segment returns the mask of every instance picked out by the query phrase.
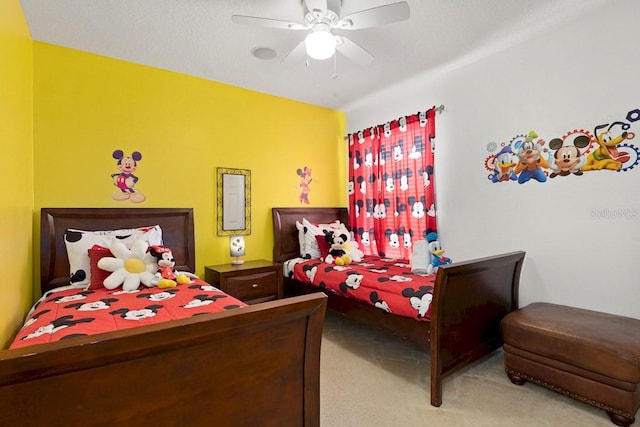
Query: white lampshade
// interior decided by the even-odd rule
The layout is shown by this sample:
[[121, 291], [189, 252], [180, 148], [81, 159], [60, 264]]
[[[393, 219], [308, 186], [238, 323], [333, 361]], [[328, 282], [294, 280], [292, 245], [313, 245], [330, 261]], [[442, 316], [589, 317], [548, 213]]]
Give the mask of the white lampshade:
[[306, 36], [305, 41], [306, 52], [309, 57], [320, 60], [328, 59], [335, 54], [336, 46], [336, 40], [333, 34], [326, 28], [318, 28]]
[[245, 261], [239, 259], [239, 257], [245, 255], [245, 244], [243, 235], [230, 235], [230, 255], [236, 259], [232, 261], [232, 264], [241, 264]]

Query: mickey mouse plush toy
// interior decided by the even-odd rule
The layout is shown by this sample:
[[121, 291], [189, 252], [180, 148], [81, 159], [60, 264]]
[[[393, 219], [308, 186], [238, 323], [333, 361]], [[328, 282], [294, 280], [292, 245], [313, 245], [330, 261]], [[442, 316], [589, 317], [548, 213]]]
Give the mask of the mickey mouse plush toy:
[[323, 230], [325, 235], [324, 238], [326, 242], [331, 246], [328, 254], [323, 261], [329, 264], [334, 263], [340, 266], [347, 265], [352, 261], [344, 249], [344, 244], [348, 241], [348, 236], [344, 233], [337, 235], [332, 231]]
[[185, 284], [190, 282], [189, 278], [186, 274], [177, 272], [175, 269], [175, 260], [171, 249], [160, 245], [154, 245], [149, 247], [149, 253], [157, 259], [158, 268], [151, 282], [152, 285], [156, 285], [160, 288], [169, 288], [177, 286], [177, 284]]

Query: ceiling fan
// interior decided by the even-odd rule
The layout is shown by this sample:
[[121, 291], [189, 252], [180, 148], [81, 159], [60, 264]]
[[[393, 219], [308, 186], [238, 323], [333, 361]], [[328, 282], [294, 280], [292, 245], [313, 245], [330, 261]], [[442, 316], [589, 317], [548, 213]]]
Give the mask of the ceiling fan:
[[321, 60], [331, 58], [337, 51], [349, 59], [361, 65], [367, 65], [375, 59], [373, 55], [360, 45], [343, 36], [334, 34], [332, 30], [355, 30], [388, 24], [406, 20], [410, 17], [409, 3], [403, 1], [359, 11], [346, 16], [340, 16], [342, 0], [302, 0], [303, 22], [293, 22], [263, 17], [239, 15], [231, 15], [234, 23], [290, 30], [304, 30], [308, 32], [304, 40], [297, 45], [283, 60], [302, 56], [306, 53], [308, 57]]

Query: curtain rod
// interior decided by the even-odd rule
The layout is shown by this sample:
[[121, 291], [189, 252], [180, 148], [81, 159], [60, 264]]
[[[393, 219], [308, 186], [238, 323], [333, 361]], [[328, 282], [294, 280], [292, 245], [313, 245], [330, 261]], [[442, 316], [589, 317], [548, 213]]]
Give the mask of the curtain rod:
[[[437, 107], [431, 107], [433, 108], [435, 112], [440, 114], [445, 110], [445, 106], [442, 104]], [[343, 138], [344, 140], [348, 140], [348, 136], [344, 136]]]

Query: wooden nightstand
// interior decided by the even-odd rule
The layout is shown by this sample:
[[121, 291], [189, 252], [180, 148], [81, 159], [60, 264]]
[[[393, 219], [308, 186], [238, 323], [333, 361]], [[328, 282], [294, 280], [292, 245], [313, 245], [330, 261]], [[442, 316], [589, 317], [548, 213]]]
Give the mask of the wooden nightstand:
[[263, 260], [255, 260], [253, 261], [247, 261], [243, 264], [239, 265], [225, 264], [209, 266], [205, 266], [205, 281], [217, 287], [224, 292], [237, 298], [249, 304], [253, 304], [276, 299], [283, 298], [283, 282], [282, 265], [274, 262]]

